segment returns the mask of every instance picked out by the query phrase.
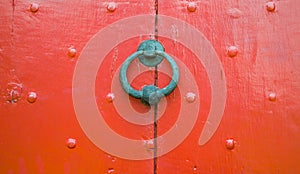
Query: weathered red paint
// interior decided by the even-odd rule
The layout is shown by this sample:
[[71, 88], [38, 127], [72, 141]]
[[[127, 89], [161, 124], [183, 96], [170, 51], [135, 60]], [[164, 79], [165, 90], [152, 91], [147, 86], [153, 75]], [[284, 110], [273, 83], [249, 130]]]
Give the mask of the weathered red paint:
[[[163, 44], [167, 53], [179, 58], [193, 74], [199, 89], [201, 103], [199, 117], [193, 130], [186, 140], [174, 150], [158, 159], [158, 173], [299, 173], [300, 120], [298, 116], [300, 112], [300, 102], [297, 98], [300, 94], [300, 34], [300, 23], [299, 0], [281, 1], [230, 1], [195, 1], [196, 9], [190, 7], [187, 1], [159, 1], [159, 14], [170, 16], [187, 22], [203, 33], [214, 47], [224, 68], [227, 85], [227, 98], [225, 111], [221, 124], [210, 141], [202, 146], [198, 146], [198, 140], [207, 118], [211, 102], [211, 87], [205, 68], [191, 50], [176, 40], [176, 34], [184, 34], [192, 40], [197, 38], [186, 33], [176, 33], [176, 27], [164, 29], [174, 33], [174, 38], [157, 37]], [[72, 101], [72, 79], [75, 66], [78, 58], [89, 39], [103, 28], [121, 19], [140, 14], [155, 14], [154, 1], [115, 1], [115, 9], [110, 2], [69, 0], [61, 2], [47, 1], [34, 1], [14, 1], [0, 2], [0, 86], [1, 90], [0, 115], [0, 173], [153, 173], [153, 160], [132, 161], [111, 156], [94, 145], [83, 132], [76, 119]], [[112, 48], [99, 69], [95, 85], [98, 108], [106, 121], [116, 132], [129, 138], [147, 140], [153, 137], [153, 125], [143, 126], [131, 124], [120, 118], [112, 104], [115, 95], [111, 93], [112, 78], [125, 59], [136, 50], [139, 43], [150, 37], [143, 36], [130, 39]], [[180, 108], [180, 92], [177, 88], [167, 99], [168, 105], [163, 117], [158, 121], [158, 135], [168, 131], [176, 121]], [[153, 72], [145, 72], [135, 78], [132, 85], [137, 88], [153, 83]], [[132, 106], [139, 112], [146, 112], [149, 108], [141, 104], [139, 100], [130, 98]], [[167, 85], [170, 78], [161, 72], [158, 77], [159, 88]], [[229, 50], [232, 45], [239, 49], [237, 53]], [[149, 143], [147, 147], [153, 150], [153, 144]], [[186, 99], [192, 101], [192, 96], [188, 95]]]

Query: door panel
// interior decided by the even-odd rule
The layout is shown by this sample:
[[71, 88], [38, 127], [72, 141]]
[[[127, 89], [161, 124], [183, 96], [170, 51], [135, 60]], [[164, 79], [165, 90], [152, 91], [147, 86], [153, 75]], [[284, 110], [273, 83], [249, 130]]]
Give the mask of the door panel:
[[[1, 173], [155, 173], [234, 173], [295, 173], [300, 172], [298, 165], [300, 140], [300, 121], [298, 117], [300, 103], [297, 97], [300, 92], [299, 74], [300, 14], [298, 10], [299, 2], [295, 0], [285, 1], [174, 1], [158, 0], [158, 16], [156, 16], [155, 1], [131, 1], [119, 0], [114, 2], [69, 0], [65, 1], [7, 1], [0, 2], [0, 80], [1, 95], [0, 110], [0, 153]], [[169, 95], [160, 100], [157, 110], [158, 116], [157, 131], [153, 123], [154, 109], [141, 103], [139, 99], [128, 96], [121, 87], [119, 82], [120, 68], [128, 56], [134, 53], [141, 42], [149, 39], [157, 39], [164, 47], [166, 53], [173, 57], [179, 68], [180, 79], [177, 88]], [[154, 84], [156, 76], [158, 88], [163, 88], [170, 83], [172, 76], [172, 69], [165, 59], [158, 67], [157, 77], [154, 69], [146, 67], [136, 59], [129, 66], [127, 76], [134, 89], [141, 90], [143, 86]], [[99, 115], [116, 134], [129, 139], [141, 142], [149, 155], [149, 159], [128, 159], [117, 153], [113, 154], [98, 146], [117, 147], [122, 152], [135, 156], [135, 150], [117, 141], [108, 145], [114, 137], [98, 132], [97, 122], [89, 122], [92, 112], [89, 108], [89, 101], [94, 101]], [[83, 92], [91, 87], [94, 97], [84, 96], [78, 101], [86, 107], [82, 112], [87, 116], [79, 116], [75, 100], [76, 92]], [[92, 68], [97, 68], [92, 80], [77, 87], [76, 78], [82, 64], [86, 65], [86, 71], [80, 72], [81, 79], [92, 79], [89, 73]], [[131, 123], [129, 119], [147, 121], [151, 123], [143, 125]], [[84, 126], [89, 124], [95, 128], [93, 134], [88, 133]], [[176, 130], [177, 137], [168, 137], [170, 130]], [[102, 136], [103, 142], [96, 142], [93, 135]], [[157, 150], [153, 139], [156, 130], [158, 138]], [[159, 156], [153, 160], [156, 149]], [[181, 118], [186, 124], [181, 124]], [[178, 145], [172, 146], [178, 141]]]
[[[292, 173], [299, 170], [296, 166], [296, 162], [299, 143], [298, 128], [300, 123], [296, 116], [299, 111], [298, 102], [293, 98], [299, 91], [299, 79], [292, 74], [300, 74], [296, 66], [299, 62], [297, 58], [297, 48], [291, 42], [298, 42], [297, 33], [294, 29], [299, 27], [299, 13], [294, 10], [296, 1], [275, 1], [275, 11], [268, 11], [266, 2], [260, 1], [249, 1], [245, 2], [231, 1], [218, 1], [214, 2], [204, 1], [196, 2], [196, 9], [193, 13], [189, 11], [189, 2], [164, 1], [159, 4], [159, 14], [172, 16], [185, 21], [194, 26], [207, 37], [216, 51], [224, 68], [227, 85], [227, 94], [226, 107], [222, 121], [217, 131], [210, 141], [203, 146], [192, 146], [196, 141], [190, 142], [185, 149], [184, 144], [169, 154], [159, 159], [161, 164], [168, 166], [159, 170], [163, 173], [171, 169], [173, 165], [166, 165], [178, 160], [178, 170], [182, 170], [182, 173], [192, 173], [193, 167], [197, 167], [195, 173]], [[231, 46], [236, 46], [238, 50], [237, 56], [231, 57], [227, 50]], [[226, 143], [228, 139], [233, 139], [236, 143], [233, 150], [226, 149]], [[183, 161], [185, 155], [187, 159], [186, 167], [179, 166], [179, 160]], [[193, 131], [188, 138], [199, 137], [199, 131]], [[188, 33], [177, 33], [184, 34], [192, 40], [197, 38], [192, 36]], [[287, 19], [287, 13], [293, 14], [291, 18]], [[188, 60], [185, 64], [191, 64], [192, 60]], [[294, 137], [295, 141], [290, 140], [290, 136]], [[296, 37], [291, 39], [290, 34]], [[181, 52], [181, 48], [176, 51]]]

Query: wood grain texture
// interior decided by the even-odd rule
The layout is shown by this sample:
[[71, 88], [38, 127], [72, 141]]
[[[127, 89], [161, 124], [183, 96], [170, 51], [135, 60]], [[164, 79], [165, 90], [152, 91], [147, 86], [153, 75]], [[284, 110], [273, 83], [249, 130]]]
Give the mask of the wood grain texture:
[[[159, 162], [161, 166], [160, 172], [165, 173], [184, 161], [182, 156], [186, 155], [189, 160], [189, 172], [186, 168], [176, 167], [182, 173], [191, 173], [193, 166], [197, 166], [197, 172], [202, 173], [296, 173], [300, 170], [297, 166], [299, 146], [299, 102], [296, 98], [299, 94], [299, 54], [299, 49], [294, 44], [299, 42], [299, 13], [296, 9], [297, 1], [275, 1], [276, 9], [273, 13], [266, 10], [264, 1], [233, 1], [197, 1], [197, 11], [188, 13], [186, 7], [189, 2], [179, 1], [162, 1], [159, 6], [161, 14], [176, 17], [193, 25], [206, 36], [213, 45], [223, 64], [228, 89], [226, 110], [221, 125], [214, 136], [208, 144], [202, 147], [191, 147], [192, 142], [188, 143], [189, 148], [184, 146], [161, 158]], [[229, 58], [226, 54], [227, 46], [236, 45], [239, 50], [238, 55], [234, 58]], [[237, 147], [231, 151], [225, 149], [225, 141], [228, 137], [237, 140]], [[268, 95], [273, 92], [277, 94], [276, 102], [269, 102]], [[191, 133], [191, 137], [199, 137], [199, 131]], [[196, 38], [185, 33], [191, 40]], [[179, 162], [175, 165], [169, 165], [175, 161]], [[191, 63], [190, 59], [187, 64]]]
[[[158, 173], [164, 174], [213, 173], [268, 173], [272, 174], [283, 173], [289, 174], [300, 173], [299, 161], [300, 131], [300, 101], [298, 97], [300, 93], [300, 1], [296, 0], [275, 1], [276, 7], [275, 12], [268, 12], [264, 6], [267, 1], [255, 0], [216, 0], [196, 1], [196, 12], [187, 12], [188, 1], [176, 0], [159, 0], [159, 14], [173, 17], [191, 24], [205, 36], [214, 48], [223, 66], [227, 87], [227, 98], [225, 111], [221, 124], [210, 141], [203, 146], [198, 146], [198, 140], [205, 123], [211, 107], [211, 85], [205, 68], [191, 50], [175, 39], [177, 34], [184, 35], [192, 40], [198, 38], [189, 33], [188, 28], [185, 33], [176, 33], [176, 26], [164, 29], [173, 33], [173, 38], [157, 37], [163, 44], [167, 53], [181, 60], [193, 75], [198, 86], [200, 97], [200, 108], [199, 117], [193, 130], [183, 143], [169, 153], [158, 158]], [[72, 79], [77, 60], [87, 42], [100, 30], [121, 19], [141, 14], [155, 14], [154, 0], [116, 0], [117, 8], [115, 12], [107, 12], [108, 1], [92, 0], [88, 1], [72, 0], [59, 1], [55, 0], [37, 1], [39, 9], [35, 14], [29, 10], [31, 0], [3, 0], [0, 4], [0, 87], [1, 94], [0, 109], [0, 173], [80, 174], [85, 173], [146, 173], [153, 173], [153, 160], [132, 161], [115, 157], [103, 151], [94, 145], [83, 132], [76, 118], [72, 100]], [[134, 52], [141, 41], [153, 37], [153, 33], [133, 38], [117, 44], [105, 58], [100, 68], [95, 82], [98, 107], [107, 123], [119, 134], [134, 139], [145, 140], [153, 138], [153, 125], [142, 126], [130, 124], [120, 117], [111, 103], [106, 102], [105, 98], [111, 89], [111, 80], [126, 57]], [[176, 122], [180, 108], [180, 90], [176, 89], [167, 99], [168, 105], [163, 117], [158, 121], [158, 134], [161, 135], [167, 132]], [[153, 72], [149, 71], [136, 77], [132, 84], [136, 89], [153, 82]], [[132, 105], [139, 113], [147, 112], [149, 108], [141, 104], [139, 100], [129, 98]], [[171, 78], [160, 72], [158, 81], [159, 87], [166, 86]], [[238, 46], [238, 55], [231, 59], [227, 54], [227, 48], [232, 45]], [[30, 91], [37, 92], [38, 98], [35, 103], [28, 103], [26, 99]], [[69, 138], [75, 138], [78, 145], [73, 149], [67, 148], [65, 141]], [[226, 149], [226, 140], [232, 138], [236, 143], [233, 150]], [[12, 103], [9, 99], [12, 90], [19, 92], [20, 96]], [[73, 47], [78, 51], [74, 58], [68, 57], [68, 48]], [[276, 101], [270, 101], [268, 97], [270, 93], [276, 93]], [[121, 31], [115, 35], [125, 34]], [[180, 76], [185, 77], [184, 71]]]
[[[151, 173], [153, 169], [152, 161], [129, 161], [116, 158], [102, 151], [91, 143], [82, 131], [75, 117], [72, 100], [72, 78], [77, 59], [88, 40], [102, 28], [122, 18], [143, 13], [154, 14], [153, 1], [117, 1], [118, 8], [113, 14], [106, 11], [107, 2], [101, 1], [75, 1], [37, 1], [39, 9], [36, 13], [32, 13], [29, 8], [32, 1], [15, 1], [14, 22], [14, 30], [11, 34], [12, 2], [1, 3], [1, 32], [1, 48], [7, 47], [10, 52], [4, 54], [9, 57], [0, 65], [6, 68], [1, 70], [8, 74], [9, 70], [13, 69], [23, 87], [21, 99], [16, 103], [8, 103], [6, 99], [1, 100], [0, 112], [1, 118], [0, 124], [1, 150], [0, 164], [1, 163], [0, 173], [88, 173], [108, 173], [122, 171], [129, 173], [144, 173], [145, 169]], [[36, 103], [30, 104], [26, 100], [29, 91], [35, 91], [38, 96]], [[69, 149], [66, 145], [67, 138], [75, 138], [78, 142], [76, 149]], [[77, 54], [74, 59], [68, 56], [68, 49], [71, 45], [75, 47]], [[13, 35], [14, 49], [11, 48], [11, 35]], [[7, 84], [10, 79], [1, 80], [1, 84]], [[5, 90], [1, 85], [1, 90]]]

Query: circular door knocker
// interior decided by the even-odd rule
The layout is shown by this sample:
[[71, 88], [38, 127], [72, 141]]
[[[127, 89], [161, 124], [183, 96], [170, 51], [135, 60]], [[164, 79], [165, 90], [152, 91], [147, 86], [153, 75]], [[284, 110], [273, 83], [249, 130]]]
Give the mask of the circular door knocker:
[[[173, 57], [176, 61], [177, 65], [170, 56], [164, 52], [164, 48], [157, 41], [146, 41], [153, 44], [141, 44], [137, 52], [130, 56], [123, 64], [121, 73], [115, 73], [112, 79], [111, 91], [116, 95], [113, 103], [119, 115], [129, 122], [134, 124], [147, 125], [151, 123], [144, 119], [144, 115], [139, 117], [129, 106], [130, 102], [126, 92], [119, 92], [124, 90], [132, 93], [131, 87], [126, 79], [126, 72], [128, 67], [133, 60], [138, 57], [141, 63], [149, 67], [153, 67], [161, 63], [162, 67], [168, 66], [166, 61], [162, 61], [164, 57], [171, 66], [173, 71], [171, 76], [166, 68], [160, 68], [159, 71], [173, 77], [170, 84], [163, 89], [154, 89], [163, 95], [168, 95], [177, 87], [180, 92], [180, 108], [177, 120], [169, 130], [156, 138], [149, 139], [150, 142], [157, 141], [157, 154], [149, 153], [149, 149], [145, 147], [145, 141], [140, 139], [133, 139], [122, 136], [109, 127], [104, 119], [98, 107], [95, 92], [95, 81], [100, 66], [104, 59], [115, 46], [131, 38], [142, 36], [147, 36], [153, 31], [154, 21], [149, 19], [153, 17], [152, 15], [141, 15], [139, 16], [134, 16], [120, 20], [102, 29], [91, 38], [82, 51], [79, 57], [74, 71], [72, 88], [73, 104], [76, 116], [81, 128], [89, 140], [94, 143], [97, 147], [105, 152], [124, 159], [133, 160], [145, 160], [164, 155], [170, 152], [181, 144], [190, 134], [199, 116], [200, 104], [200, 99], [199, 90], [193, 74], [180, 59]], [[206, 71], [211, 87], [211, 105], [207, 118], [200, 135], [198, 143], [200, 146], [206, 144], [212, 137], [219, 126], [224, 112], [226, 100], [226, 80], [224, 71], [222, 65], [216, 52], [211, 44], [203, 34], [193, 26], [181, 20], [166, 16], [159, 15], [158, 29], [160, 29], [160, 36], [165, 38], [174, 39], [193, 52]], [[194, 102], [187, 102], [184, 95], [192, 91], [196, 93], [196, 97]], [[143, 90], [139, 91], [136, 90], [136, 97], [142, 99]], [[175, 27], [178, 34], [175, 39], [172, 32], [169, 31]], [[179, 78], [178, 71], [184, 72], [184, 75]], [[137, 74], [129, 74], [128, 79], [133, 79], [130, 76]], [[125, 80], [117, 76], [125, 76]], [[119, 36], [120, 30], [124, 33]], [[144, 27], [135, 27], [141, 25], [142, 23]], [[141, 72], [139, 68], [135, 72]], [[147, 67], [142, 67], [145, 71]], [[163, 104], [162, 100], [159, 104]]]
[[[119, 79], [123, 89], [127, 93], [134, 98], [141, 99], [142, 103], [144, 103], [148, 105], [152, 105], [156, 104], [160, 101], [161, 97], [169, 95], [176, 87], [178, 83], [179, 79], [179, 74], [178, 67], [174, 59], [165, 52], [163, 47], [158, 41], [152, 40], [147, 40], [142, 42], [139, 47], [137, 51], [129, 56], [122, 65], [120, 72], [120, 77]], [[169, 84], [165, 87], [161, 89], [153, 85], [148, 85], [143, 87], [142, 90], [136, 90], [132, 88], [128, 81], [127, 76], [127, 71], [130, 64], [137, 56], [141, 63], [149, 67], [156, 66], [161, 63], [164, 57], [168, 61], [172, 69], [172, 78]]]

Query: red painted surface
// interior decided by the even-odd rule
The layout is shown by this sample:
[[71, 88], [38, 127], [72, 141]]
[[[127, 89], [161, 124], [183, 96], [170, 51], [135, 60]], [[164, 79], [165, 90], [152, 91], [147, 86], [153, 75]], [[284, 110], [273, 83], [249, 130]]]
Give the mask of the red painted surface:
[[[231, 1], [196, 1], [196, 9], [184, 1], [159, 1], [159, 14], [174, 17], [192, 25], [204, 35], [213, 46], [223, 66], [227, 87], [227, 97], [225, 111], [220, 125], [211, 139], [203, 147], [197, 144], [211, 107], [211, 85], [205, 68], [192, 51], [177, 40], [178, 35], [184, 35], [192, 40], [198, 38], [188, 33], [177, 33], [175, 28], [159, 28], [158, 33], [170, 32], [174, 38], [158, 37], [159, 41], [165, 46], [166, 52], [182, 61], [192, 73], [198, 86], [201, 106], [198, 119], [192, 131], [182, 144], [170, 152], [158, 158], [158, 173], [299, 173], [300, 169], [298, 164], [300, 151], [300, 102], [297, 98], [300, 94], [300, 33], [300, 13], [297, 8], [300, 4], [297, 0], [275, 1], [275, 11], [270, 4], [263, 1]], [[154, 1], [116, 1], [115, 10], [112, 3], [107, 10], [108, 2], [90, 1], [41, 1], [31, 6], [31, 1], [15, 1], [0, 2], [0, 88], [1, 92], [0, 113], [0, 173], [122, 173], [153, 173], [153, 160], [128, 160], [115, 157], [103, 151], [93, 144], [84, 133], [77, 121], [72, 99], [72, 83], [75, 67], [85, 45], [98, 31], [121, 19], [141, 14], [155, 14]], [[153, 137], [153, 125], [143, 126], [131, 124], [122, 119], [113, 106], [113, 96], [107, 96], [111, 91], [111, 80], [125, 59], [136, 50], [138, 44], [149, 37], [144, 35], [135, 37], [117, 44], [105, 58], [99, 69], [95, 83], [98, 108], [106, 121], [117, 133], [132, 139], [147, 140]], [[167, 99], [168, 105], [163, 117], [158, 121], [158, 134], [162, 135], [170, 129], [176, 121], [180, 108], [180, 90], [176, 89]], [[140, 74], [134, 79], [133, 86], [137, 88], [153, 83], [153, 71]], [[131, 104], [139, 112], [146, 112], [148, 108], [135, 99], [131, 98]], [[166, 86], [171, 78], [161, 72], [158, 77], [160, 87]], [[179, 75], [186, 76], [184, 71]], [[154, 147], [149, 143], [149, 149]], [[236, 50], [230, 46], [236, 46]]]

